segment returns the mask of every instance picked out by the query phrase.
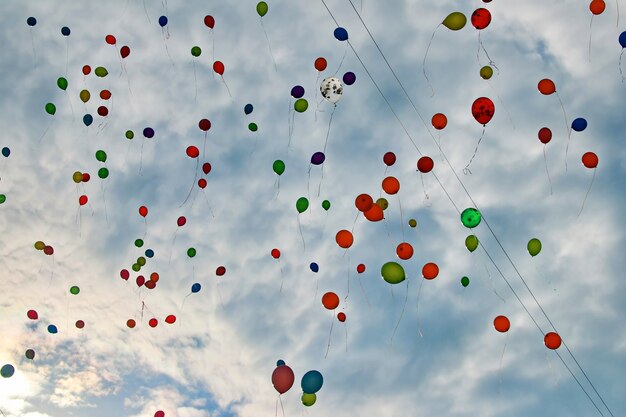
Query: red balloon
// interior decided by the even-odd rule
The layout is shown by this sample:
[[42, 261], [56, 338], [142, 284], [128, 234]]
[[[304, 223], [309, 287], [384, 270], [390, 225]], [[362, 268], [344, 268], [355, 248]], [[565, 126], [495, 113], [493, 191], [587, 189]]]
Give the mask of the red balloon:
[[327, 67], [327, 63], [326, 59], [322, 57], [319, 57], [315, 60], [314, 65], [315, 69], [321, 72], [322, 71], [324, 71]]
[[159, 411], [155, 412], [154, 417], [165, 417], [165, 413], [161, 410], [157, 410]]
[[598, 15], [603, 13], [606, 7], [605, 1], [601, 0], [592, 0], [589, 6], [590, 12], [594, 15]]
[[195, 146], [188, 146], [186, 150], [186, 154], [191, 158], [197, 158], [199, 155], [199, 149]]
[[406, 260], [410, 259], [413, 255], [414, 251], [413, 246], [406, 242], [402, 242], [397, 246], [396, 251], [397, 256], [401, 259]]
[[495, 318], [493, 323], [494, 327], [497, 331], [502, 333], [507, 332], [510, 328], [510, 322], [509, 320], [506, 316], [500, 315]]
[[476, 29], [481, 30], [485, 28], [490, 24], [491, 20], [491, 13], [485, 8], [477, 8], [473, 13], [471, 17], [471, 23]]
[[439, 272], [439, 267], [434, 263], [430, 262], [425, 264], [422, 269], [422, 274], [425, 279], [431, 280], [437, 277], [437, 276]]
[[215, 24], [215, 19], [210, 15], [206, 15], [204, 18], [204, 24], [211, 29], [213, 29]]
[[129, 47], [125, 45], [120, 49], [120, 55], [123, 59], [129, 56], [131, 51]]
[[276, 259], [278, 259], [280, 256], [280, 250], [276, 248], [275, 248], [271, 250], [271, 256]]
[[493, 102], [488, 98], [484, 97], [480, 97], [473, 102], [471, 111], [474, 117], [478, 123], [485, 125], [490, 121], [493, 116], [495, 112], [495, 107]]
[[384, 217], [384, 213], [381, 207], [377, 204], [373, 204], [370, 209], [365, 212], [364, 211], [364, 215], [369, 221], [373, 222], [376, 222], [381, 221]]
[[216, 270], [216, 275], [219, 276], [223, 276], [226, 272], [226, 268], [223, 266], [219, 266]]
[[556, 333], [554, 332], [550, 332], [545, 335], [544, 340], [544, 344], [550, 349], [554, 350], [560, 347], [562, 340], [560, 336]]
[[128, 328], [134, 328], [136, 325], [136, 321], [132, 319], [128, 319], [126, 323]]
[[211, 122], [207, 119], [201, 119], [198, 124], [199, 128], [203, 131], [207, 132], [209, 130], [211, 126]]
[[105, 117], [108, 115], [108, 110], [106, 106], [100, 106], [99, 108], [98, 106], [97, 112], [100, 116]]
[[139, 214], [143, 217], [145, 218], [147, 216], [148, 212], [148, 208], [145, 206], [140, 206], [139, 209]]
[[339, 312], [337, 315], [337, 319], [341, 322], [345, 322], [346, 320], [346, 314], [343, 312]]
[[114, 45], [116, 44], [116, 40], [115, 36], [108, 34], [105, 38], [106, 43], [110, 45]]
[[141, 275], [139, 275], [136, 279], [136, 283], [138, 287], [139, 287], [143, 286], [145, 282], [145, 278]]
[[276, 368], [273, 372], [272, 377], [272, 383], [274, 387], [278, 392], [280, 394], [287, 392], [293, 385], [295, 378], [294, 374], [292, 370], [289, 366], [285, 365], [281, 365]]
[[417, 168], [420, 172], [424, 173], [428, 173], [429, 172], [433, 169], [434, 165], [434, 163], [433, 159], [427, 156], [420, 157], [417, 163]]
[[358, 195], [355, 201], [355, 205], [358, 210], [362, 212], [366, 212], [367, 211], [371, 208], [374, 203], [372, 198], [370, 195], [366, 194], [361, 194], [359, 195]]
[[112, 95], [110, 91], [106, 89], [102, 90], [101, 90], [99, 94], [101, 99], [105, 100], [109, 100], [110, 99]]
[[79, 203], [81, 206], [85, 205], [88, 201], [88, 197], [85, 195], [81, 195], [79, 198]]
[[215, 61], [213, 65], [213, 70], [220, 75], [223, 75], [225, 69], [224, 64], [220, 61]]
[[180, 227], [184, 226], [186, 223], [186, 218], [184, 216], [180, 216], [177, 220], [177, 225]]
[[174, 315], [168, 315], [165, 320], [166, 323], [171, 324], [175, 323], [176, 321], [176, 316]]
[[207, 162], [205, 162], [202, 167], [202, 169], [205, 175], [209, 173], [211, 170], [211, 164]]
[[349, 231], [344, 229], [337, 232], [336, 237], [336, 243], [342, 248], [347, 249], [352, 246], [354, 239], [352, 233]]
[[144, 286], [149, 289], [153, 289], [156, 288], [156, 282], [151, 280], [148, 280], [147, 282], [146, 280]]
[[90, 179], [90, 174], [86, 173], [83, 173], [82, 176], [82, 182], [88, 182]]
[[392, 152], [388, 152], [384, 154], [383, 158], [383, 162], [388, 166], [393, 166], [396, 161], [396, 155]]
[[388, 194], [392, 195], [397, 193], [398, 192], [400, 188], [400, 184], [398, 180], [394, 177], [393, 176], [389, 176], [384, 179], [382, 183], [382, 187], [384, 191]]
[[44, 247], [44, 250], [43, 250], [46, 255], [53, 255], [54, 251], [53, 247], [48, 245]]
[[27, 315], [28, 318], [32, 320], [37, 320], [38, 318], [38, 313], [34, 310], [28, 310]]
[[125, 280], [128, 280], [130, 275], [129, 271], [125, 269], [122, 269], [120, 272], [120, 277]]
[[538, 137], [541, 143], [546, 144], [550, 141], [552, 137], [552, 133], [550, 129], [546, 127], [544, 127], [540, 129], [538, 133]]
[[322, 299], [322, 303], [325, 308], [329, 310], [333, 310], [338, 307], [339, 303], [339, 297], [333, 292], [328, 292], [323, 295]]
[[90, 74], [91, 71], [91, 67], [89, 65], [85, 65], [82, 67], [82, 71], [84, 75], [86, 75]]
[[444, 129], [447, 125], [447, 117], [442, 113], [437, 113], [432, 117], [431, 122], [432, 124], [435, 129], [440, 130]]
[[538, 89], [542, 95], [550, 95], [556, 92], [556, 88], [554, 83], [552, 80], [548, 79], [543, 79], [539, 81], [538, 85]]
[[365, 265], [361, 263], [362, 264], [357, 265], [357, 272], [359, 273], [363, 273], [365, 271], [366, 267]]
[[150, 327], [154, 327], [153, 328], [157, 326], [158, 324], [158, 320], [155, 318], [153, 318], [149, 320], [149, 323]]
[[596, 168], [599, 162], [598, 158], [596, 154], [592, 152], [586, 152], [582, 157], [582, 162], [584, 166], [591, 169], [592, 168]]
[[204, 189], [207, 185], [207, 180], [203, 178], [202, 178], [198, 180], [198, 186], [202, 189]]
[[85, 324], [86, 323], [82, 320], [79, 320], [75, 322], [75, 326], [79, 329], [80, 329], [84, 328]]

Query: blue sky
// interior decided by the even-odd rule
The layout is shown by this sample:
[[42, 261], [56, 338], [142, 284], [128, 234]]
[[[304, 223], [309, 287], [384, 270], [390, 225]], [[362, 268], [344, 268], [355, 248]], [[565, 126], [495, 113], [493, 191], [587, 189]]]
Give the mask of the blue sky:
[[[624, 24], [614, 0], [593, 21], [586, 2], [443, 2], [351, 0], [412, 100], [412, 106], [348, 0], [325, 1], [337, 22], [347, 29], [351, 46], [332, 37], [336, 24], [321, 0], [308, 2], [269, 1], [269, 12], [260, 20], [255, 1], [232, 2], [127, 0], [106, 2], [1, 2], [1, 121], [4, 131], [0, 145], [12, 152], [0, 162], [0, 193], [7, 197], [0, 207], [0, 365], [13, 364], [15, 375], [0, 379], [0, 409], [5, 417], [114, 416], [147, 417], [162, 409], [168, 417], [252, 416], [276, 413], [277, 393], [270, 378], [280, 358], [295, 371], [295, 385], [281, 397], [285, 415], [446, 416], [622, 415], [625, 409], [626, 353], [624, 268], [626, 152], [623, 147], [626, 89], [618, 68]], [[318, 94], [322, 78], [356, 73], [335, 109]], [[389, 199], [383, 222], [369, 222], [354, 207], [360, 193]], [[488, 96], [496, 105], [468, 174], [463, 173], [484, 130], [470, 113], [473, 100]], [[474, 231], [482, 245], [472, 254], [463, 245], [470, 230], [461, 225], [459, 211], [477, 205], [484, 220]], [[314, 368], [325, 376], [313, 407], [302, 406], [300, 378]], [[553, 330], [526, 285], [556, 328], [601, 398], [563, 345], [555, 352], [544, 347], [543, 334]], [[408, 280], [392, 286], [381, 279], [381, 266], [390, 260], [403, 264]], [[488, 7], [492, 23], [479, 33], [468, 20], [475, 8]], [[452, 11], [465, 13], [469, 23], [457, 32], [438, 25]], [[149, 247], [156, 254], [126, 282], [120, 277]], [[308, 111], [292, 114], [294, 85], [304, 86]], [[337, 246], [334, 235], [341, 229], [352, 230], [355, 242], [347, 251]], [[402, 185], [397, 195], [386, 195], [380, 185], [385, 176], [395, 176]], [[155, 272], [161, 277], [155, 289], [138, 288], [134, 279]], [[320, 301], [326, 291], [336, 292], [341, 302], [333, 314]], [[536, 84], [545, 77], [554, 81], [558, 95], [540, 95]], [[416, 162], [423, 153], [435, 161], [432, 173], [417, 173]], [[580, 163], [584, 152], [595, 152], [600, 160], [595, 173]], [[441, 272], [433, 281], [422, 279], [422, 265], [434, 261]], [[416, 249], [412, 259], [400, 260], [394, 251], [402, 241]], [[494, 330], [493, 319], [505, 314], [512, 326], [505, 335]], [[489, 63], [485, 50], [497, 68], [490, 80], [482, 80], [478, 70]], [[104, 79], [81, 73], [83, 65], [108, 68]], [[530, 238], [540, 238], [543, 250], [532, 258], [525, 247]], [[435, 113], [445, 113], [449, 124], [441, 131], [429, 123]], [[584, 132], [569, 132], [569, 124], [579, 116], [589, 121]], [[544, 148], [536, 134], [544, 126], [552, 129], [553, 138]], [[323, 167], [310, 165], [311, 154], [324, 149], [328, 135]], [[204, 136], [197, 123], [204, 118], [211, 120], [203, 158]], [[189, 145], [200, 148], [199, 166], [184, 153]], [[71, 178], [75, 171], [90, 173], [90, 182], [76, 184]], [[54, 257], [33, 248], [38, 240], [54, 247]], [[279, 181], [271, 166], [279, 158], [287, 166]], [[185, 203], [191, 184], [201, 176], [208, 181], [205, 190], [196, 186]], [[304, 195], [311, 204], [298, 216], [296, 201]], [[225, 63], [223, 79], [212, 71], [214, 59]], [[434, 94], [423, 75], [422, 61], [434, 30], [425, 68]], [[329, 62], [320, 75], [312, 63], [321, 56]], [[382, 155], [394, 151], [397, 163], [386, 168]], [[202, 23], [206, 14], [216, 18], [212, 32]], [[107, 152], [106, 165], [94, 158], [97, 149]], [[121, 61], [118, 49], [128, 44], [131, 54]], [[59, 76], [68, 79], [67, 92], [56, 87]], [[54, 117], [43, 110], [48, 101], [57, 105]], [[156, 130], [152, 140], [142, 137], [145, 126]], [[107, 103], [97, 95], [105, 88], [113, 94]], [[96, 174], [105, 165], [111, 174], [103, 181]], [[106, 119], [96, 115], [101, 104], [110, 110]], [[150, 210], [144, 222], [137, 209], [144, 204]], [[84, 88], [92, 94], [85, 104], [78, 97]], [[213, 167], [205, 177], [199, 167], [206, 161]], [[39, 313], [37, 322], [26, 318], [30, 308]], [[95, 118], [89, 127], [81, 121], [87, 112]], [[27, 348], [37, 352], [32, 362], [23, 356]], [[104, 42], [109, 33], [118, 39], [115, 47]], [[333, 316], [340, 310], [348, 316], [344, 324]], [[203, 54], [194, 58], [189, 50], [200, 45]], [[170, 21], [164, 29], [157, 22], [163, 14]], [[282, 252], [278, 261], [269, 254], [274, 247]], [[38, 18], [34, 27], [25, 24], [29, 15]], [[164, 323], [169, 314], [177, 315], [176, 324]], [[177, 217], [186, 216], [187, 224], [177, 228]], [[471, 278], [468, 288], [459, 284], [462, 276]], [[190, 294], [195, 282], [202, 284], [201, 292]], [[59, 327], [56, 335], [46, 330], [49, 323]], [[193, 259], [185, 254], [191, 246], [198, 251]], [[250, 115], [242, 111], [249, 102], [255, 107]], [[80, 195], [88, 195], [87, 205], [78, 205]], [[592, 399], [587, 398], [565, 363]]]

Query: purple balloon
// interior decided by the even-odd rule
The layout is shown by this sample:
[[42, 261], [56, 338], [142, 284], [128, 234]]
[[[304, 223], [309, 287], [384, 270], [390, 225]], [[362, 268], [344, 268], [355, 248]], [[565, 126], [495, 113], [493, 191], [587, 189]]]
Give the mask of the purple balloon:
[[148, 127], [147, 127], [143, 130], [143, 134], [146, 138], [150, 138], [154, 137], [155, 132], [154, 131], [152, 128]]
[[356, 75], [352, 72], [346, 72], [343, 76], [343, 83], [346, 85], [352, 85], [356, 80]]
[[321, 165], [325, 160], [325, 156], [323, 152], [316, 152], [312, 155], [311, 159], [311, 163], [315, 165]]
[[305, 91], [303, 87], [299, 85], [295, 85], [291, 90], [291, 96], [297, 99], [302, 98], [304, 95]]

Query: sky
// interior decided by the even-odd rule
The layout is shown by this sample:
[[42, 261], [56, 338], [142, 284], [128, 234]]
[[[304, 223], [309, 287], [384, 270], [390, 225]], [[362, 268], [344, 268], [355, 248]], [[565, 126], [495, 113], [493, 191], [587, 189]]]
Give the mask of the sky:
[[[268, 1], [268, 12], [260, 18], [256, 1], [130, 0], [91, 2], [8, 0], [0, 4], [1, 127], [0, 210], [0, 367], [11, 364], [15, 373], [0, 378], [0, 413], [5, 417], [150, 417], [161, 411], [168, 417], [326, 416], [617, 416], [626, 413], [625, 259], [626, 155], [624, 148], [626, 85], [620, 71], [620, 35], [626, 28], [621, 0], [609, 0], [602, 14], [592, 15], [586, 2], [551, 2], [371, 0]], [[388, 200], [383, 221], [371, 222], [354, 205], [362, 193]], [[320, 85], [327, 76], [342, 80], [351, 71], [356, 77], [334, 104], [320, 96]], [[302, 405], [301, 378], [312, 369], [324, 375], [313, 406]], [[294, 385], [280, 396], [271, 381], [279, 359], [294, 371]], [[483, 96], [491, 100], [496, 111], [486, 123], [473, 118], [472, 103]], [[407, 279], [395, 285], [383, 280], [381, 269], [388, 261], [401, 264]], [[483, 219], [473, 230], [462, 225], [461, 214], [466, 208], [478, 208]], [[458, 31], [440, 25], [451, 12], [464, 13], [468, 23]], [[493, 19], [479, 31], [469, 17], [483, 6]], [[293, 86], [303, 86], [307, 111], [294, 112]], [[556, 351], [543, 344], [547, 332], [558, 332], [563, 343]], [[353, 245], [342, 249], [335, 240], [340, 229], [351, 232]], [[386, 176], [398, 179], [400, 191], [389, 195], [381, 186]], [[404, 241], [415, 249], [411, 259], [400, 259], [395, 248]], [[336, 293], [340, 303], [334, 311], [321, 304], [324, 293]], [[421, 156], [431, 157], [435, 168], [425, 174], [416, 169]], [[553, 80], [557, 92], [543, 95], [537, 86], [541, 79]], [[598, 155], [597, 168], [586, 168], [580, 159], [588, 151]], [[155, 271], [160, 276], [153, 290], [137, 283], [139, 275], [148, 280]], [[542, 241], [541, 252], [531, 257], [526, 246], [532, 237]], [[503, 315], [511, 322], [507, 332], [494, 329], [494, 318]], [[468, 234], [477, 235], [481, 245], [471, 253], [464, 244]], [[447, 126], [437, 130], [430, 121], [437, 112], [446, 115]], [[542, 127], [551, 129], [552, 139], [545, 146], [537, 137]], [[435, 279], [424, 279], [424, 264], [438, 265]], [[338, 41], [333, 34], [338, 25], [346, 29], [349, 41]], [[570, 128], [577, 117], [588, 121], [582, 132]], [[315, 151], [326, 155], [321, 166], [310, 163]], [[478, 71], [490, 64], [494, 76], [484, 80]], [[304, 196], [309, 207], [300, 214], [295, 203]], [[286, 164], [281, 176], [272, 169], [276, 159]], [[88, 182], [72, 180], [75, 172], [90, 174]], [[319, 56], [328, 62], [323, 72], [313, 66]], [[53, 249], [53, 256], [35, 248], [37, 241]], [[382, 161], [388, 151], [397, 156], [393, 166]], [[213, 72], [214, 61], [223, 62], [223, 75]], [[202, 118], [211, 121], [208, 132], [198, 128]], [[138, 272], [131, 270], [141, 256], [146, 262]], [[198, 148], [199, 157], [187, 156], [189, 146]], [[69, 83], [64, 91], [56, 84], [61, 76]], [[215, 20], [212, 30], [203, 21], [208, 14]], [[108, 76], [95, 76], [96, 67], [106, 68]], [[47, 102], [55, 104], [55, 114], [46, 113]], [[105, 151], [106, 161], [97, 160], [96, 151]]]

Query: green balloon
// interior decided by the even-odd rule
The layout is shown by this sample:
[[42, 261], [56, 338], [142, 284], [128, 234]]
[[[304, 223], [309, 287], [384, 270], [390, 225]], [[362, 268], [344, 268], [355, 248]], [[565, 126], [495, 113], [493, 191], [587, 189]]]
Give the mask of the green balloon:
[[0, 194], [0, 204], [3, 204], [6, 200], [6, 195], [2, 194]]
[[417, 221], [414, 219], [410, 219], [408, 223], [411, 228], [415, 228], [417, 225]]
[[312, 406], [316, 401], [316, 394], [314, 393], [303, 393], [301, 397], [302, 404], [308, 407]]
[[80, 290], [81, 289], [77, 286], [72, 286], [70, 289], [70, 293], [74, 295], [75, 295], [79, 294]]
[[469, 285], [470, 281], [468, 277], [467, 276], [463, 276], [461, 279], [461, 283], [463, 287], [467, 287]]
[[187, 250], [187, 253], [188, 257], [193, 258], [196, 254], [196, 249], [192, 247]]
[[142, 256], [142, 257], [137, 258], [137, 264], [140, 266], [144, 266], [146, 263], [146, 258]]
[[258, 129], [258, 127], [256, 123], [250, 123], [248, 126], [249, 130], [253, 132], [256, 132]]
[[331, 205], [330, 201], [328, 200], [324, 200], [322, 203], [322, 208], [327, 211], [330, 209]]
[[48, 114], [53, 115], [56, 113], [56, 106], [52, 103], [47, 103], [45, 106], [45, 110]]
[[381, 274], [383, 279], [387, 282], [391, 284], [397, 284], [405, 280], [406, 276], [405, 277], [405, 272], [402, 266], [399, 263], [391, 261], [393, 262], [388, 262], [384, 264], [381, 268]]
[[103, 67], [97, 67], [94, 72], [95, 72], [96, 76], [101, 77], [105, 77], [108, 75], [108, 71]]
[[380, 197], [382, 198], [377, 199], [376, 203], [383, 211], [387, 209], [389, 205], [388, 201], [386, 198]]
[[57, 85], [60, 89], [65, 91], [67, 89], [68, 85], [68, 80], [63, 77], [59, 77], [57, 80]]
[[141, 266], [137, 263], [136, 263], [132, 265], [132, 270], [135, 272], [139, 272], [139, 271], [141, 268]]
[[98, 174], [99, 178], [104, 179], [108, 177], [109, 175], [109, 171], [107, 168], [103, 167], [98, 170]]
[[481, 214], [477, 209], [473, 208], [466, 208], [461, 214], [461, 221], [463, 225], [469, 228], [473, 228], [477, 226], [481, 221]]
[[493, 74], [493, 70], [490, 66], [486, 65], [488, 66], [483, 66], [480, 70], [480, 75], [483, 79], [487, 80], [491, 78]]
[[541, 251], [542, 245], [539, 239], [535, 238], [532, 239], [528, 241], [527, 247], [529, 254], [534, 257], [535, 256]]
[[136, 239], [134, 243], [136, 247], [140, 248], [144, 245], [144, 241], [141, 239]]
[[134, 138], [134, 132], [131, 130], [127, 130], [125, 133], [125, 137], [130, 140]]
[[294, 107], [295, 111], [302, 113], [302, 112], [306, 111], [308, 107], [308, 103], [306, 99], [302, 98], [299, 99], [294, 102]]
[[197, 46], [195, 46], [191, 48], [191, 55], [195, 57], [199, 57], [201, 54], [201, 48]]
[[465, 245], [470, 252], [472, 252], [477, 249], [479, 242], [478, 238], [474, 235], [469, 235], [465, 240]]
[[297, 200], [296, 205], [297, 211], [300, 213], [302, 213], [307, 210], [309, 206], [309, 202], [307, 198], [303, 197], [302, 197]]
[[465, 25], [467, 21], [466, 17], [463, 13], [457, 12], [452, 12], [443, 20], [442, 24], [449, 29], [455, 31], [462, 29]]
[[281, 160], [275, 160], [273, 164], [273, 171], [279, 176], [283, 174], [285, 170], [285, 165], [283, 161]]
[[263, 17], [268, 11], [268, 6], [266, 2], [264, 1], [262, 1], [258, 3], [256, 7], [256, 10], [260, 17]]
[[101, 162], [106, 162], [107, 157], [106, 152], [102, 150], [98, 150], [95, 154], [96, 159]]

